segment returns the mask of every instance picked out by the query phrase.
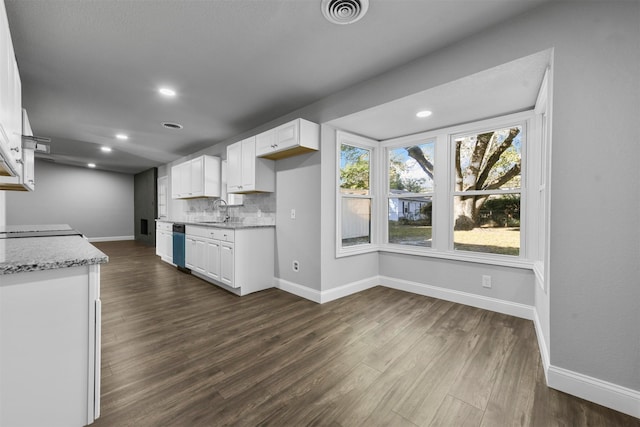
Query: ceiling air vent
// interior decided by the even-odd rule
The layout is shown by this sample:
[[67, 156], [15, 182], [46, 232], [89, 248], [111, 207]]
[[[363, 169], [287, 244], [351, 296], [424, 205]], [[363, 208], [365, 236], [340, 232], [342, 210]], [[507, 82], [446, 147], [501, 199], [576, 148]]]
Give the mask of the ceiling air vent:
[[369, 0], [322, 0], [322, 10], [323, 14], [327, 20], [333, 23], [342, 25], [354, 23], [363, 17], [367, 11], [369, 6]]
[[183, 125], [176, 123], [169, 122], [165, 122], [161, 124], [166, 128], [173, 129], [182, 129], [183, 127]]

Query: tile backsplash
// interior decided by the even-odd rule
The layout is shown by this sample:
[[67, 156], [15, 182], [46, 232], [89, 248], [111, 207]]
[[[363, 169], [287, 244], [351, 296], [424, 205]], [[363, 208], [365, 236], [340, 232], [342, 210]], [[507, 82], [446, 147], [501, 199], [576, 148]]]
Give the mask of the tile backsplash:
[[[242, 205], [228, 207], [228, 213], [230, 222], [248, 225], [275, 225], [276, 205], [276, 198], [275, 193], [257, 193], [244, 195]], [[190, 222], [207, 221], [222, 221], [225, 208], [224, 203], [216, 203], [217, 199], [209, 198], [203, 199], [188, 199], [183, 206], [184, 211], [182, 212], [183, 220]]]

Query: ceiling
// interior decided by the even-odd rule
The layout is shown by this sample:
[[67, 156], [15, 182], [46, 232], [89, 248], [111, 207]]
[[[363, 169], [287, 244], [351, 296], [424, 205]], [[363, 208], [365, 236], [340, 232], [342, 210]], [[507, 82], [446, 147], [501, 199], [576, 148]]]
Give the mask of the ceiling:
[[[534, 107], [545, 73], [551, 61], [551, 50], [545, 50], [427, 90], [331, 121], [332, 126], [377, 140], [384, 140], [504, 115], [524, 111]], [[431, 115], [425, 118], [416, 117], [416, 113], [423, 110], [430, 111]]]
[[[49, 0], [45, 1], [5, 0], [14, 47], [22, 80], [23, 101], [35, 134], [52, 138], [50, 159], [60, 163], [83, 166], [92, 161], [100, 169], [133, 174], [171, 161], [245, 132], [329, 95], [470, 36], [539, 5], [543, 0], [371, 0], [367, 15], [353, 25], [337, 25], [327, 22], [320, 11], [321, 0], [235, 0], [184, 1]], [[178, 95], [171, 100], [156, 93], [161, 85], [173, 87]], [[434, 111], [433, 120], [451, 121], [449, 110]], [[389, 132], [382, 128], [366, 130], [375, 138], [385, 139]], [[177, 130], [163, 128], [162, 122], [178, 122], [185, 128]], [[130, 138], [124, 142], [115, 138], [116, 133], [126, 133]], [[110, 154], [99, 151], [102, 145], [114, 149]], [[516, 85], [537, 77], [521, 78]], [[493, 75], [485, 76], [498, 86]], [[357, 119], [351, 125], [364, 126]]]

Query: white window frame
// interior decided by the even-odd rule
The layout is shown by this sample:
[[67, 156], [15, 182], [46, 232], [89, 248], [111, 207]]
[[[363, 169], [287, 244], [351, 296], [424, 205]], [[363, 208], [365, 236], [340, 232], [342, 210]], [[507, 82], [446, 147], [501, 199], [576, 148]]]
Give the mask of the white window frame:
[[[438, 139], [438, 134], [429, 132], [383, 141], [380, 144], [384, 151], [382, 180], [380, 187], [384, 192], [384, 203], [381, 204], [378, 214], [380, 218], [381, 228], [381, 245], [384, 249], [393, 248], [397, 248], [397, 252], [414, 253], [420, 253], [425, 250], [431, 250], [436, 244], [437, 239], [435, 234], [436, 228], [437, 191], [438, 173], [441, 168], [438, 153], [439, 148]], [[413, 246], [395, 243], [389, 243], [388, 210], [389, 199], [392, 198], [389, 189], [389, 157], [392, 150], [413, 145], [417, 145], [434, 142], [434, 188], [432, 192], [426, 193], [412, 193], [405, 195], [408, 197], [418, 197], [426, 195], [432, 197], [432, 247], [425, 247]]]
[[[377, 213], [379, 202], [378, 194], [380, 169], [379, 164], [379, 141], [338, 130], [336, 134], [336, 210], [336, 258], [379, 251], [379, 221]], [[351, 195], [342, 194], [340, 190], [340, 175], [341, 149], [342, 145], [348, 145], [368, 150], [370, 152], [369, 187], [369, 195], [365, 196]], [[370, 221], [370, 243], [365, 243], [346, 247], [342, 246], [342, 202], [344, 198], [359, 198], [371, 200]]]
[[[448, 186], [450, 190], [448, 201], [450, 208], [448, 249], [456, 253], [472, 254], [499, 260], [508, 258], [512, 260], [527, 260], [527, 237], [528, 232], [527, 213], [527, 204], [530, 196], [527, 190], [528, 152], [528, 131], [533, 115], [528, 111], [525, 119], [517, 118], [501, 121], [507, 117], [492, 119], [488, 123], [482, 122], [482, 126], [471, 127], [461, 132], [448, 134], [449, 143], [448, 150], [450, 178]], [[475, 135], [498, 129], [510, 128], [521, 125], [521, 187], [516, 190], [487, 190], [455, 191], [455, 140], [461, 136]], [[520, 195], [520, 242], [519, 255], [515, 256], [467, 251], [462, 251], [454, 249], [453, 203], [456, 196], [465, 195], [502, 195], [515, 194]]]
[[[539, 111], [530, 110], [503, 116], [382, 141], [377, 141], [337, 130], [336, 136], [336, 257], [340, 257], [378, 251], [413, 255], [535, 270], [534, 264], [538, 265], [541, 274], [546, 276], [543, 266], [546, 259], [539, 260], [538, 257], [548, 258], [549, 208], [548, 182], [549, 178], [550, 148], [543, 145], [539, 122]], [[457, 250], [453, 250], [453, 201], [455, 170], [453, 166], [455, 150], [454, 135], [466, 134], [509, 127], [514, 125], [523, 125], [521, 173], [520, 239], [521, 243], [519, 256], [513, 256]], [[434, 158], [434, 186], [432, 214], [432, 247], [423, 247], [388, 243], [388, 151], [393, 148], [431, 141], [435, 139]], [[339, 176], [340, 172], [340, 148], [343, 143], [371, 149], [370, 189], [372, 202], [371, 227], [371, 243], [342, 248], [341, 243], [341, 200]], [[537, 212], [538, 204], [533, 201], [539, 194], [538, 175], [533, 171], [541, 171], [546, 190], [544, 212]], [[541, 251], [536, 250], [540, 233], [547, 237], [540, 242], [546, 247]], [[550, 138], [548, 125], [545, 138]]]

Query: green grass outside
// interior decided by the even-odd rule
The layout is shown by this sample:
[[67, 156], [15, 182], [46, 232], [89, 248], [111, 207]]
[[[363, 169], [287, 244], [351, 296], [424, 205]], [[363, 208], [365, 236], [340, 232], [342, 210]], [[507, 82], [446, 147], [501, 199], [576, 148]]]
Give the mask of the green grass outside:
[[[454, 249], [459, 250], [507, 255], [515, 256], [519, 255], [520, 240], [520, 229], [516, 227], [512, 227], [506, 228], [499, 227], [495, 228], [476, 228], [470, 231], [454, 231]], [[426, 246], [431, 246], [432, 230], [432, 226], [423, 226], [401, 225], [397, 222], [393, 221], [389, 221], [389, 242], [399, 244], [408, 244]]]

